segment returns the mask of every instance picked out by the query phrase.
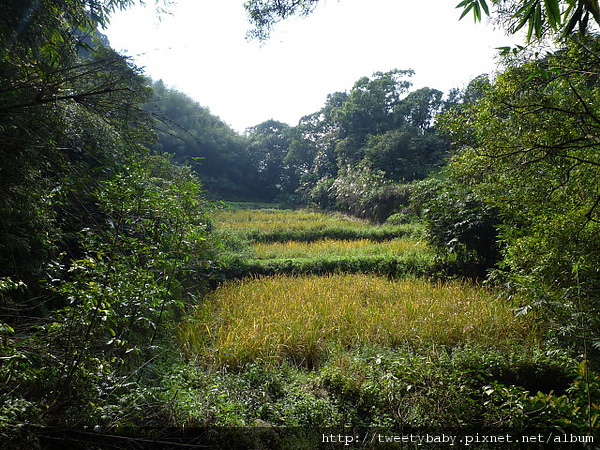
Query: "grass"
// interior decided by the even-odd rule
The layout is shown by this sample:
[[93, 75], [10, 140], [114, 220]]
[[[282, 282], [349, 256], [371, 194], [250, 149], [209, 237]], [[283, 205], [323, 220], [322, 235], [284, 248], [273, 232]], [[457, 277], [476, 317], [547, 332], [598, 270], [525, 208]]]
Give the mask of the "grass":
[[[391, 349], [382, 347], [367, 346], [353, 351], [337, 350], [320, 366], [310, 371], [292, 364], [269, 365], [259, 360], [247, 364], [240, 370], [209, 370], [193, 362], [165, 375], [164, 384], [170, 390], [166, 396], [180, 427], [202, 426], [241, 427], [250, 425], [275, 426], [276, 434], [286, 441], [295, 438], [306, 444], [299, 446], [295, 439], [286, 446], [274, 445], [272, 434], [263, 446], [256, 445], [256, 434], [250, 434], [251, 441], [243, 448], [321, 448], [313, 443], [321, 441], [324, 426], [342, 430], [350, 428], [405, 429], [434, 427], [461, 430], [468, 424], [470, 430], [521, 430], [539, 421], [538, 414], [551, 421], [564, 417], [555, 407], [560, 398], [552, 395], [529, 396], [526, 390], [537, 389], [548, 392], [568, 386], [570, 360], [539, 349], [520, 347], [511, 352], [465, 346], [451, 349], [433, 346], [416, 351], [406, 348]], [[239, 434], [231, 447], [240, 448]], [[399, 448], [378, 445], [359, 448]], [[295, 436], [293, 430], [301, 431], [301, 435]], [[222, 443], [218, 448], [230, 448]]]
[[311, 258], [327, 256], [342, 257], [387, 256], [397, 256], [411, 252], [419, 252], [428, 250], [426, 244], [420, 241], [404, 240], [397, 239], [383, 242], [379, 242], [365, 239], [353, 240], [343, 240], [325, 239], [311, 243], [292, 241], [283, 242], [259, 243], [252, 245], [254, 256], [259, 259], [305, 258]]
[[338, 239], [342, 240], [359, 239], [368, 239], [380, 241], [392, 239], [403, 236], [414, 235], [420, 231], [420, 227], [414, 224], [394, 225], [373, 225], [368, 222], [340, 214], [325, 213], [306, 210], [288, 210], [266, 209], [257, 210], [233, 209], [219, 211], [215, 217], [218, 229], [223, 233], [235, 233], [242, 238], [258, 242], [276, 242], [297, 241], [310, 242], [322, 239]]
[[462, 283], [433, 283], [420, 279], [391, 280], [373, 275], [338, 274], [334, 276], [316, 276], [296, 277], [278, 276], [227, 283], [208, 296], [194, 318], [183, 325], [179, 338], [188, 355], [218, 366], [240, 367], [256, 359], [274, 363], [290, 360], [309, 367], [316, 365], [333, 349], [358, 347], [362, 345], [378, 345], [392, 348], [428, 345], [452, 346], [470, 344], [496, 348], [527, 345], [536, 339], [531, 320], [514, 316], [511, 306], [497, 299], [494, 294], [482, 288]]
[[220, 211], [217, 224], [223, 239], [223, 257], [216, 279], [223, 283], [179, 327], [178, 340], [190, 363], [165, 377], [172, 414], [186, 425], [256, 426], [285, 425], [294, 430], [316, 429], [316, 436], [304, 436], [309, 446], [273, 446], [273, 436], [267, 436], [265, 448], [308, 448], [321, 439], [320, 427], [370, 427], [379, 428], [426, 427], [488, 429], [520, 429], [576, 422], [588, 403], [587, 395], [562, 396], [573, 380], [572, 360], [543, 341], [543, 326], [537, 325], [535, 315], [515, 316], [511, 304], [500, 300], [495, 293], [477, 285], [460, 282], [435, 283], [415, 276], [434, 273], [435, 260], [427, 246], [417, 240], [419, 225], [379, 226], [342, 216], [309, 211], [241, 210]]
[[213, 269], [213, 279], [219, 282], [229, 279], [240, 279], [252, 276], [266, 276], [286, 274], [309, 274], [320, 275], [336, 273], [373, 273], [393, 277], [412, 275], [423, 275], [434, 272], [435, 259], [431, 250], [419, 239], [420, 231], [418, 224], [377, 226], [345, 215], [304, 210], [262, 209], [257, 210], [241, 209], [220, 210], [217, 219], [217, 228], [221, 244], [221, 264]]
[[238, 229], [255, 228], [253, 229], [280, 227], [300, 229], [330, 226], [332, 224], [342, 224], [355, 227], [364, 227], [368, 222], [339, 214], [326, 213], [308, 210], [289, 210], [267, 209], [235, 209], [221, 210], [215, 215], [215, 219], [224, 227]]

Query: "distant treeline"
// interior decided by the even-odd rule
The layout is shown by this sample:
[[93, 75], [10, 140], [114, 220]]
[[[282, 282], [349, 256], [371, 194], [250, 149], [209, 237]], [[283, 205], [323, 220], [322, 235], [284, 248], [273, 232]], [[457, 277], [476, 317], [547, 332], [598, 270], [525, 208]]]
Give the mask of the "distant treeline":
[[411, 91], [412, 70], [392, 70], [360, 78], [349, 92], [338, 92], [328, 95], [323, 108], [302, 118], [295, 127], [275, 120], [269, 120], [248, 129], [242, 136], [185, 94], [169, 88], [161, 81], [153, 82], [154, 98], [146, 107], [157, 119], [159, 132], [156, 150], [173, 154], [176, 161], [192, 165], [211, 197], [229, 200], [279, 202], [289, 205], [313, 205], [323, 208], [344, 210], [359, 216], [382, 221], [402, 204], [407, 203], [407, 193], [402, 184], [423, 178], [443, 165], [449, 149], [449, 140], [436, 128], [436, 116], [462, 101], [470, 93], [453, 90], [445, 100], [441, 91], [429, 87]]

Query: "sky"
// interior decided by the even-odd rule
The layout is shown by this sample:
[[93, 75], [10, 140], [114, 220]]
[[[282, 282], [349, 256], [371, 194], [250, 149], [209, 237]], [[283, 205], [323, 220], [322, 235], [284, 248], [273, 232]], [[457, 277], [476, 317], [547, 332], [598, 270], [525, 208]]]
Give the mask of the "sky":
[[394, 69], [414, 69], [413, 89], [427, 86], [446, 92], [453, 88], [466, 86], [471, 79], [483, 73], [493, 73], [496, 68], [496, 48], [513, 43], [503, 33], [485, 22], [475, 23], [470, 15], [459, 21], [461, 11], [454, 8], [459, 0], [321, 0], [313, 14], [305, 18], [293, 18], [278, 24], [267, 42], [261, 43], [245, 38], [250, 26], [241, 0], [176, 0], [168, 15], [158, 15], [152, 1], [148, 7], [137, 6], [114, 15], [110, 25], [105, 31], [113, 48], [129, 56], [155, 80], [162, 79], [166, 85], [185, 93], [239, 132], [272, 118], [296, 126], [301, 117], [317, 111], [324, 105], [328, 94], [340, 91], [349, 91], [359, 78]]

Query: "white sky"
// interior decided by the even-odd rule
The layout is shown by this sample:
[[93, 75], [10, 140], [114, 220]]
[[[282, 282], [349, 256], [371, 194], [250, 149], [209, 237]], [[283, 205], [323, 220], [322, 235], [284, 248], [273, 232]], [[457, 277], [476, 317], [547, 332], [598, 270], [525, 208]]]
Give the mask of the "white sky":
[[318, 111], [324, 104], [327, 94], [351, 89], [355, 81], [374, 72], [395, 69], [413, 69], [417, 73], [411, 78], [415, 88], [427, 86], [446, 92], [453, 87], [463, 87], [478, 74], [494, 72], [496, 47], [511, 45], [510, 39], [483, 22], [475, 25], [470, 14], [459, 22], [460, 11], [454, 8], [458, 0], [322, 0], [313, 14], [307, 18], [295, 18], [278, 24], [269, 41], [263, 44], [245, 39], [249, 27], [242, 0], [176, 0], [171, 14], [158, 19], [154, 7], [136, 7], [115, 15], [109, 28], [105, 31], [113, 48], [133, 57], [138, 66], [144, 67], [147, 75], [187, 94], [238, 131], [272, 118], [295, 126], [302, 116]]

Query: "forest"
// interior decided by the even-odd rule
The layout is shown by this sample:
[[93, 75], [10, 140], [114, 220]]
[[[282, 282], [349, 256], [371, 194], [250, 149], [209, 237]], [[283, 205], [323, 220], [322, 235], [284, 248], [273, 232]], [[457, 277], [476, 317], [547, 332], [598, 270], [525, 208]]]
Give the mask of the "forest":
[[[580, 448], [600, 437], [600, 63], [600, 6], [593, 0], [464, 0], [457, 5], [460, 19], [491, 20], [510, 34], [522, 33], [522, 45], [499, 49], [499, 72], [477, 76], [463, 88], [444, 92], [432, 87], [414, 89], [408, 67], [363, 75], [349, 90], [329, 94], [321, 108], [292, 125], [271, 119], [239, 133], [191, 97], [147, 76], [129, 57], [115, 51], [101, 31], [115, 12], [133, 5], [135, 0], [0, 0], [0, 447], [15, 449], [116, 448], [334, 448], [399, 448], [385, 436], [451, 436], [466, 447], [499, 448], [480, 436], [506, 436], [501, 448], [543, 447]], [[318, 0], [247, 0], [250, 39], [264, 40], [291, 15], [318, 14]], [[434, 439], [424, 448], [441, 448]]]

